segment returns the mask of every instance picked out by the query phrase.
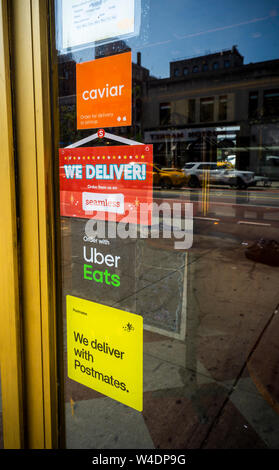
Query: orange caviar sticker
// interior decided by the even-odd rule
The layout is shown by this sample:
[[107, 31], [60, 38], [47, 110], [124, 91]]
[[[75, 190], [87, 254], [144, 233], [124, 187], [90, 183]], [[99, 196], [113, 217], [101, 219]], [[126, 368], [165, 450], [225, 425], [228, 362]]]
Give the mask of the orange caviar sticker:
[[131, 52], [128, 52], [120, 54], [106, 57], [87, 62], [76, 64], [77, 121], [77, 129], [90, 129], [104, 127], [114, 127], [127, 126], [131, 125], [132, 93], [132, 63]]

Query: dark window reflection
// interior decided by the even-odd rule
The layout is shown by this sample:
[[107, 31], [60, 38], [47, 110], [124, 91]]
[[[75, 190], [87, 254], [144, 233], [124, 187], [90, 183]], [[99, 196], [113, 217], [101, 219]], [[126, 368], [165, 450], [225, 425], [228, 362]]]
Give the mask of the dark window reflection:
[[258, 101], [259, 95], [258, 91], [253, 91], [249, 93], [249, 104], [248, 117], [251, 118], [256, 118], [258, 114]]
[[219, 97], [219, 109], [218, 118], [220, 121], [228, 119], [227, 118], [227, 95], [224, 95]]
[[278, 116], [279, 114], [279, 89], [271, 89], [273, 90], [264, 91], [263, 104], [263, 112], [264, 116]]
[[169, 103], [164, 103], [160, 104], [160, 125], [164, 126], [170, 124], [171, 118], [171, 104]]
[[196, 111], [196, 100], [194, 99], [190, 99], [188, 102], [189, 113], [188, 116], [188, 122], [191, 123], [195, 123], [196, 119], [195, 113]]

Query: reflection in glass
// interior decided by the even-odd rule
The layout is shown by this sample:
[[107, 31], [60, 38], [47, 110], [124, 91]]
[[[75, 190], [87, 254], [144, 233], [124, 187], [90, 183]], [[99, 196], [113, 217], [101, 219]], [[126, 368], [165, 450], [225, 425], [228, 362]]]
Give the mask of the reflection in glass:
[[201, 98], [200, 103], [200, 121], [203, 122], [213, 121], [214, 119], [214, 98], [212, 97], [208, 97], [210, 98]]
[[0, 449], [3, 449], [4, 444], [3, 439], [3, 427], [2, 410], [2, 394], [1, 389], [2, 391], [1, 382], [1, 373], [0, 375]]
[[196, 114], [196, 100], [194, 99], [190, 99], [188, 102], [188, 110], [189, 108], [188, 115], [188, 123], [195, 123], [196, 119], [195, 112]]
[[219, 96], [219, 102], [218, 119], [221, 121], [223, 121], [227, 119], [227, 95], [221, 95], [223, 96]]
[[263, 102], [263, 115], [266, 117], [270, 117], [274, 116], [274, 117], [278, 116], [279, 104], [279, 89], [271, 89], [273, 90], [264, 91]]
[[259, 95], [258, 91], [253, 91], [249, 93], [248, 115], [249, 118], [253, 119], [257, 118], [258, 112], [258, 103]]
[[[277, 374], [279, 358], [277, 344], [279, 290], [278, 286], [279, 170], [279, 88], [278, 8], [256, 0], [252, 5], [211, 2], [187, 2], [162, 0], [142, 3], [143, 29], [138, 37], [76, 52], [59, 58], [60, 147], [68, 145], [94, 133], [97, 129], [81, 132], [76, 131], [75, 67], [77, 63], [131, 50], [133, 55], [133, 126], [113, 128], [106, 131], [153, 146], [154, 162], [152, 169], [154, 202], [166, 204], [172, 217], [173, 204], [192, 204], [194, 221], [192, 247], [184, 250], [174, 249], [174, 230], [169, 238], [163, 237], [163, 228], [178, 230], [177, 219], [160, 215], [158, 222], [159, 238], [109, 239], [102, 249], [116, 251], [123, 258], [120, 276], [126, 281], [117, 293], [104, 286], [97, 288], [82, 279], [82, 247], [94, 244], [88, 237], [84, 242], [85, 220], [74, 218], [62, 218], [63, 273], [64, 277], [63, 292], [111, 305], [142, 315], [144, 320], [144, 411], [139, 414], [65, 377], [66, 429], [68, 447], [111, 448], [279, 448], [278, 385]], [[93, 145], [114, 145], [110, 139], [103, 139]]]

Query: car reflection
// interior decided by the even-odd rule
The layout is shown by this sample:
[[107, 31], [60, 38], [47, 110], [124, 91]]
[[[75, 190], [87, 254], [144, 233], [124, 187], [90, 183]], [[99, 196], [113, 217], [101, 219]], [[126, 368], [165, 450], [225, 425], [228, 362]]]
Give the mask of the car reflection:
[[173, 168], [161, 168], [156, 165], [152, 165], [153, 179], [153, 185], [161, 187], [162, 189], [181, 188], [187, 184], [188, 178], [181, 169]]
[[271, 184], [270, 180], [266, 177], [262, 176], [257, 176], [251, 171], [235, 170], [232, 166], [228, 164], [219, 165], [213, 162], [188, 162], [183, 168], [184, 173], [188, 178], [188, 184], [190, 188], [198, 188], [202, 186], [205, 176], [205, 174], [209, 184], [218, 185], [224, 185], [232, 188], [243, 189], [261, 184], [265, 186], [270, 186]]

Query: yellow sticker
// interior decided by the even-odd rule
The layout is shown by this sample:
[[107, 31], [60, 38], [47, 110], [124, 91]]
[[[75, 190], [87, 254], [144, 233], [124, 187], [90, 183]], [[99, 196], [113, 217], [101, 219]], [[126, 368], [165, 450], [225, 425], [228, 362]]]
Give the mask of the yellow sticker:
[[139, 411], [143, 410], [143, 318], [138, 315], [75, 297], [67, 295], [67, 341], [68, 377], [78, 382], [126, 405]]

